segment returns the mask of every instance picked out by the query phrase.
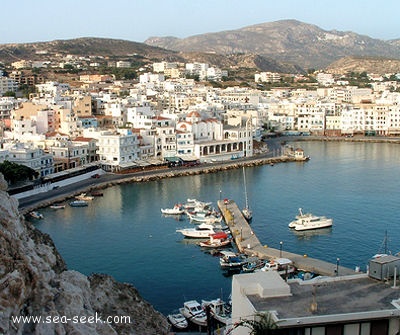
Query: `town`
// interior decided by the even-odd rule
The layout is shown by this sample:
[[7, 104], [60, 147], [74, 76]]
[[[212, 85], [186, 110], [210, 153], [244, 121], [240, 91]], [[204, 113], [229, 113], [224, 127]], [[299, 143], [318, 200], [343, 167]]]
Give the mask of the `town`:
[[[67, 82], [49, 81], [36, 73], [42, 68], [63, 69], [98, 68], [101, 57], [87, 58], [66, 55], [58, 63], [23, 60], [2, 66], [0, 81], [0, 105], [1, 141], [0, 162], [8, 161], [28, 166], [40, 177], [94, 163], [107, 172], [122, 172], [151, 163], [178, 165], [220, 161], [252, 156], [267, 148], [263, 145], [255, 147], [253, 141], [261, 141], [266, 137], [281, 135], [321, 136], [328, 137], [379, 136], [391, 137], [400, 135], [399, 74], [378, 75], [364, 73], [357, 75], [359, 86], [343, 75], [318, 71], [311, 76], [265, 72], [254, 73], [252, 84], [222, 87], [214, 84], [222, 81], [229, 76], [228, 70], [223, 70], [206, 63], [156, 62], [138, 69], [139, 75], [134, 79], [117, 79], [115, 75], [95, 73], [79, 75], [79, 80]], [[133, 63], [121, 60], [106, 63], [116, 69], [132, 69]], [[292, 85], [284, 85], [289, 77]], [[302, 81], [308, 85], [295, 86]], [[28, 68], [30, 75], [25, 74]]]

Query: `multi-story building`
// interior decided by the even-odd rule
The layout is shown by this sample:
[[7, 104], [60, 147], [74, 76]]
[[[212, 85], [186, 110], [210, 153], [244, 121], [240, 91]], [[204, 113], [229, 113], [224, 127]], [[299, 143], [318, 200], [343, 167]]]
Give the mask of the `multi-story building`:
[[31, 168], [36, 171], [39, 177], [43, 177], [54, 172], [53, 159], [53, 155], [45, 153], [42, 149], [36, 148], [33, 145], [24, 143], [18, 143], [14, 145], [7, 148], [8, 152], [8, 161], [18, 164], [24, 165]]
[[139, 146], [139, 142], [137, 134], [128, 129], [119, 129], [116, 131], [105, 131], [101, 133], [98, 139], [98, 151], [100, 166], [106, 171], [118, 171], [131, 168], [136, 165], [135, 163], [139, 158], [140, 149]]

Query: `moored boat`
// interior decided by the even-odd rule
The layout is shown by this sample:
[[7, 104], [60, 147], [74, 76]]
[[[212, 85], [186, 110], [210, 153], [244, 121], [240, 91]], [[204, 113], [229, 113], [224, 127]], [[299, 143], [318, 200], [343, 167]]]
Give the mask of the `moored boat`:
[[222, 257], [220, 257], [220, 265], [222, 269], [233, 270], [241, 269], [244, 264], [248, 263], [248, 258], [244, 255], [239, 254], [239, 255], [233, 252], [229, 251], [221, 251]]
[[201, 212], [187, 212], [188, 218], [189, 216], [190, 221], [205, 223], [211, 224], [215, 223], [219, 223], [222, 221], [222, 217], [220, 214], [211, 212], [203, 211]]
[[184, 329], [188, 327], [188, 322], [186, 318], [181, 313], [177, 312], [178, 313], [173, 313], [168, 315], [167, 318], [172, 325], [173, 326], [178, 329]]
[[71, 207], [84, 207], [88, 206], [88, 202], [84, 200], [75, 200], [69, 203]]
[[245, 200], [245, 206], [242, 210], [242, 213], [245, 219], [249, 222], [252, 220], [252, 210], [249, 208], [247, 191], [246, 182], [245, 169], [243, 166], [243, 176], [244, 182]]
[[173, 208], [168, 208], [164, 209], [162, 208], [161, 210], [162, 214], [171, 215], [177, 215], [184, 214], [185, 212], [185, 210], [181, 204], [175, 204]]
[[305, 213], [305, 215], [302, 211], [302, 208], [299, 208], [299, 215], [296, 216], [296, 220], [293, 221], [289, 223], [289, 228], [293, 228], [297, 231], [316, 229], [330, 227], [333, 225], [333, 220], [330, 218], [325, 217], [327, 216], [317, 216], [310, 213]]
[[37, 219], [42, 219], [44, 218], [43, 214], [42, 214], [39, 212], [35, 211], [31, 211], [29, 214], [32, 218]]
[[75, 197], [76, 199], [85, 201], [89, 201], [94, 199], [94, 196], [90, 196], [85, 193], [81, 193], [81, 194]]
[[180, 233], [186, 237], [193, 238], [206, 238], [210, 236], [211, 234], [215, 234], [216, 233], [215, 228], [213, 225], [203, 223], [193, 228], [189, 228], [179, 229], [175, 231]]
[[203, 309], [210, 308], [210, 313], [213, 318], [222, 323], [226, 325], [230, 323], [231, 319], [231, 310], [226, 302], [219, 298], [216, 299], [208, 301], [206, 300], [202, 300], [202, 305]]
[[225, 232], [218, 232], [214, 234], [211, 234], [209, 240], [199, 242], [200, 247], [215, 248], [219, 248], [227, 246], [231, 244], [232, 240]]
[[59, 204], [54, 204], [49, 207], [52, 209], [64, 209], [65, 207], [65, 205]]
[[185, 318], [189, 320], [189, 321], [201, 326], [207, 326], [207, 317], [205, 312], [200, 304], [195, 300], [191, 300], [185, 302], [183, 307], [179, 309], [179, 311]]

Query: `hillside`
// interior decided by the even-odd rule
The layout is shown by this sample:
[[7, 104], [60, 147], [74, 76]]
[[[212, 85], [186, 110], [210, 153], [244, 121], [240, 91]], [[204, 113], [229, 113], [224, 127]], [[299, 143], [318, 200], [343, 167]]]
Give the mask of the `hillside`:
[[329, 65], [327, 68], [328, 71], [339, 74], [344, 74], [347, 72], [364, 72], [378, 74], [382, 75], [390, 73], [400, 73], [400, 59], [392, 59], [365, 57], [362, 58], [358, 57], [345, 57]]
[[159, 61], [182, 62], [205, 62], [224, 69], [241, 68], [251, 68], [257, 71], [265, 71], [291, 73], [303, 72], [303, 69], [295, 65], [282, 63], [273, 59], [255, 54], [240, 54], [222, 55], [214, 53], [192, 52], [179, 52], [151, 46], [146, 44], [122, 40], [99, 38], [80, 38], [68, 40], [59, 40], [48, 42], [43, 42], [20, 44], [6, 44], [0, 45], [0, 62], [9, 63], [20, 60], [53, 60], [61, 56], [72, 55], [84, 57], [91, 56], [98, 56], [107, 59], [136, 59], [145, 64], [149, 64]]
[[346, 56], [400, 58], [400, 46], [396, 41], [388, 42], [351, 32], [325, 31], [317, 26], [293, 20], [283, 20], [279, 21], [259, 24], [234, 30], [196, 35], [181, 39], [170, 37], [152, 37], [146, 40], [146, 44], [183, 52], [210, 52], [227, 55], [240, 53], [251, 54], [256, 54], [285, 63], [297, 64], [304, 69], [313, 68], [323, 68], [335, 61]]

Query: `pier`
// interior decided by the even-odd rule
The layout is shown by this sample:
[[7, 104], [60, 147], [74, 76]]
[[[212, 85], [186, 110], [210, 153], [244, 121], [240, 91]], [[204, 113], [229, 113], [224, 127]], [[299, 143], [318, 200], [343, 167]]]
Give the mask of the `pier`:
[[296, 268], [304, 271], [317, 273], [326, 276], [351, 275], [356, 274], [356, 271], [339, 265], [308, 257], [307, 255], [300, 255], [279, 249], [272, 248], [262, 244], [252, 229], [251, 225], [246, 221], [235, 201], [229, 199], [229, 200], [218, 200], [218, 206], [229, 228], [239, 251], [249, 256], [256, 256], [262, 259], [266, 259], [287, 258], [291, 260]]

